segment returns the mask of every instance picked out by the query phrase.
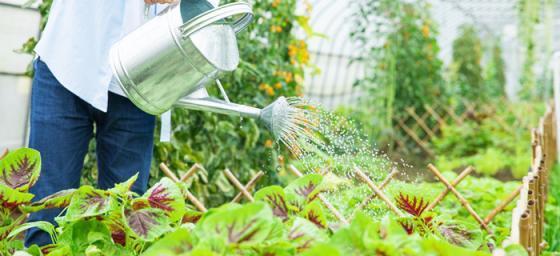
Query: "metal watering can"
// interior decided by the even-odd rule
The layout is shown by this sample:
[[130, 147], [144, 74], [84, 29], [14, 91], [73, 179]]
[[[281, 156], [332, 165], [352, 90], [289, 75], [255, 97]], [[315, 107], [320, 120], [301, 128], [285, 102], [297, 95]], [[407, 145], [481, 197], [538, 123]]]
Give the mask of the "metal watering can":
[[285, 98], [281, 97], [265, 108], [261, 109], [229, 102], [224, 90], [218, 82], [220, 89], [226, 101], [210, 97], [204, 87], [216, 80], [220, 73], [235, 70], [239, 62], [236, 34], [243, 30], [251, 22], [253, 15], [249, 3], [238, 2], [216, 7], [204, 0], [183, 0], [169, 6], [156, 16], [123, 38], [112, 46], [110, 54], [110, 63], [114, 73], [124, 92], [137, 107], [150, 114], [159, 115], [176, 106], [197, 110], [255, 118], [278, 135], [285, 121], [278, 117], [282, 116], [289, 104]]

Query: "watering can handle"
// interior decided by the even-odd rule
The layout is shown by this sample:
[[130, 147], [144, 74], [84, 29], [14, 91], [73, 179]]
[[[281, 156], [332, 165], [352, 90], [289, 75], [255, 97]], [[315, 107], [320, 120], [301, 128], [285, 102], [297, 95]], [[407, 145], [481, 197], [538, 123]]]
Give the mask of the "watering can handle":
[[184, 39], [188, 37], [195, 32], [207, 26], [226, 18], [230, 17], [234, 15], [243, 14], [242, 16], [231, 23], [231, 25], [235, 33], [239, 32], [248, 26], [253, 17], [252, 10], [250, 4], [242, 2], [236, 2], [220, 6], [207, 12], [195, 17], [190, 21], [180, 26], [179, 28], [181, 32]]

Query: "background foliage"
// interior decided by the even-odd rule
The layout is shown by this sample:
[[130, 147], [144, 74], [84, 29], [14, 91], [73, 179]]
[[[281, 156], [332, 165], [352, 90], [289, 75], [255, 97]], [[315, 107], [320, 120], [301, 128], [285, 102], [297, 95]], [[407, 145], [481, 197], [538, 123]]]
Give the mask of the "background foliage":
[[463, 25], [460, 29], [460, 33], [453, 43], [453, 61], [451, 69], [453, 74], [452, 82], [458, 86], [458, 94], [469, 100], [474, 101], [486, 100], [487, 95], [485, 92], [488, 87], [484, 86], [483, 75], [481, 61], [483, 53], [482, 44], [477, 31], [472, 25]]
[[438, 57], [439, 49], [436, 38], [437, 34], [437, 26], [430, 18], [429, 6], [423, 1], [409, 3], [405, 1], [382, 0], [378, 1], [360, 1], [356, 2], [355, 28], [351, 36], [361, 47], [362, 54], [355, 61], [363, 62], [366, 66], [366, 74], [364, 79], [358, 81], [357, 85], [365, 90], [367, 97], [363, 97], [359, 108], [373, 110], [368, 119], [362, 121], [372, 124], [374, 138], [378, 138], [389, 133], [394, 117], [404, 115], [406, 107], [418, 107], [431, 102], [445, 94], [444, 81], [441, 73], [442, 63]]

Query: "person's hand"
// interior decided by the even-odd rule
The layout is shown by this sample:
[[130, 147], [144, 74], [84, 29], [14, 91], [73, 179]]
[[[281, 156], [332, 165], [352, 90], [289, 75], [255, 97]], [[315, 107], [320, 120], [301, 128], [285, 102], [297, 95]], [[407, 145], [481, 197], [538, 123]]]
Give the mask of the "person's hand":
[[167, 4], [176, 2], [178, 0], [145, 0], [143, 1], [147, 4]]

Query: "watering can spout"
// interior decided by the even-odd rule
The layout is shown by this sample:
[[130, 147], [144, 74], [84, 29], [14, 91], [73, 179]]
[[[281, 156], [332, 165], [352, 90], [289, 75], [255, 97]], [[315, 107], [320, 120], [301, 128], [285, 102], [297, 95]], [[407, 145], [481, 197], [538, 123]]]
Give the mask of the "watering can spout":
[[253, 118], [257, 120], [272, 132], [274, 136], [278, 136], [280, 134], [282, 125], [286, 122], [285, 118], [287, 109], [290, 106], [285, 97], [280, 97], [269, 105], [262, 109], [244, 105], [228, 102], [215, 98], [203, 95], [202, 97], [194, 97], [190, 96], [180, 99], [176, 104], [177, 106], [193, 110], [199, 110], [229, 115]]
[[192, 98], [188, 97], [180, 100], [175, 105], [188, 109], [193, 110], [198, 110], [222, 114], [252, 118], [259, 119], [261, 113], [261, 109], [253, 107], [238, 104], [234, 103], [229, 103], [225, 101], [211, 97], [197, 98]]

